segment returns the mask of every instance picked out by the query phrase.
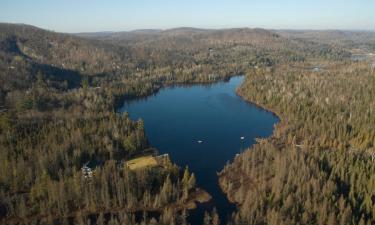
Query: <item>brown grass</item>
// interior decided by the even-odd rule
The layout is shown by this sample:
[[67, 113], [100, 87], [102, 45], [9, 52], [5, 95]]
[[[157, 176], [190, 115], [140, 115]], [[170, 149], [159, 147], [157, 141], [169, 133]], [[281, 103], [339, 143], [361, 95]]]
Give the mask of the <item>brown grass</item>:
[[154, 167], [158, 165], [157, 161], [156, 161], [155, 157], [151, 156], [144, 156], [142, 157], [141, 157], [127, 161], [126, 164], [126, 165], [129, 169], [134, 170], [140, 169], [148, 167]]

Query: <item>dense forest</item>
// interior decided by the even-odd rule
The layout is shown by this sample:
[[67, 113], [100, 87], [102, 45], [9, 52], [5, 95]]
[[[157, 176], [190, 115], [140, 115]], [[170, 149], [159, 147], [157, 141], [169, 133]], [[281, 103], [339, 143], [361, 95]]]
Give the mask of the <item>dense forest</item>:
[[238, 91], [239, 95], [276, 113], [281, 117], [282, 122], [278, 124], [271, 138], [259, 140], [255, 146], [236, 158], [232, 164], [226, 166], [220, 175], [221, 185], [231, 200], [240, 204], [240, 210], [233, 219], [233, 224], [375, 224], [374, 196], [375, 166], [373, 159], [375, 135], [374, 98], [375, 70], [370, 67], [368, 62], [346, 62], [331, 63], [327, 69], [316, 72], [281, 65], [271, 72], [261, 70], [249, 72], [246, 81]]
[[[131, 171], [123, 164], [124, 160], [147, 151], [150, 147], [145, 136], [143, 121], [131, 121], [127, 114], [119, 115], [113, 111], [113, 96], [101, 91], [85, 87], [67, 92], [61, 92], [49, 86], [39, 77], [35, 84], [22, 96], [7, 94], [4, 108], [1, 114], [1, 151], [0, 162], [1, 201], [0, 209], [2, 222], [48, 224], [53, 221], [60, 223], [62, 218], [79, 220], [76, 224], [83, 224], [78, 217], [84, 218], [89, 215], [101, 213], [107, 214], [122, 209], [122, 212], [159, 211], [165, 208], [175, 208], [190, 200], [190, 195], [196, 193], [194, 176], [187, 171], [183, 175], [177, 166], [170, 163], [161, 168]], [[81, 166], [91, 161], [94, 175], [87, 178], [81, 171]], [[120, 221], [132, 223], [131, 217], [124, 217]], [[172, 220], [171, 212], [166, 220]]]
[[[158, 167], [131, 170], [125, 165], [128, 160], [151, 153], [157, 156], [157, 151], [148, 143], [142, 120], [132, 121], [127, 114], [118, 114], [116, 110], [123, 100], [148, 96], [166, 86], [178, 84], [209, 83], [228, 79], [235, 74], [246, 74], [246, 81], [237, 92], [242, 97], [278, 114], [281, 120], [271, 138], [263, 140], [239, 156], [220, 173], [220, 181], [230, 200], [239, 204], [239, 208], [231, 223], [238, 224], [374, 224], [374, 184], [372, 155], [375, 135], [374, 130], [373, 103], [375, 81], [374, 70], [365, 62], [351, 62], [350, 58], [353, 46], [372, 46], [374, 40], [363, 34], [358, 42], [336, 44], [325, 40], [317, 41], [313, 34], [301, 37], [287, 31], [273, 32], [261, 29], [206, 30], [190, 28], [181, 28], [162, 31], [148, 30], [129, 32], [67, 35], [44, 30], [26, 25], [0, 24], [0, 224], [187, 224], [188, 209], [193, 208], [196, 201], [207, 201], [207, 193], [195, 186], [195, 175], [169, 161]], [[221, 223], [214, 209], [202, 218], [205, 225]], [[92, 175], [87, 176], [85, 166], [92, 168]], [[320, 71], [312, 70], [318, 64]]]

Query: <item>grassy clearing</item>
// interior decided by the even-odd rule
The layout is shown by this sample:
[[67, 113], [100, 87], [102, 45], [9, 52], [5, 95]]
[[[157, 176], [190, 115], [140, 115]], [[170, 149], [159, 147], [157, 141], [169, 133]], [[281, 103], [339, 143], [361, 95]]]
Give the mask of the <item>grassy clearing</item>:
[[127, 161], [126, 164], [127, 167], [132, 170], [135, 170], [148, 167], [154, 167], [158, 165], [158, 163], [155, 158], [156, 157], [150, 156], [145, 156], [141, 157]]

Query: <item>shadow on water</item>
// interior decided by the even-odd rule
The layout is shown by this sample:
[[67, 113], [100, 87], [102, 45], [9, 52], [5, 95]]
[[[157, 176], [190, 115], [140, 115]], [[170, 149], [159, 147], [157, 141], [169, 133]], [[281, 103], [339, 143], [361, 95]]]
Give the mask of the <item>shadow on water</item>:
[[236, 154], [255, 143], [255, 137], [267, 137], [272, 134], [274, 124], [278, 122], [278, 118], [272, 113], [246, 102], [236, 95], [235, 89], [242, 83], [244, 76], [237, 76], [232, 78], [227, 82], [221, 82], [209, 85], [177, 86], [162, 89], [156, 94], [142, 100], [126, 101], [118, 112], [128, 112], [131, 118], [135, 120], [140, 118], [144, 120], [146, 133], [152, 146], [158, 149], [160, 153], [169, 153], [173, 161], [182, 167], [188, 166], [190, 170], [195, 173], [197, 180], [197, 185], [212, 194], [212, 200], [208, 203], [198, 205], [197, 209], [189, 212], [189, 222], [193, 225], [203, 224], [204, 212], [216, 208], [223, 225], [237, 207], [230, 203], [219, 187], [217, 174], [227, 162], [232, 160]]

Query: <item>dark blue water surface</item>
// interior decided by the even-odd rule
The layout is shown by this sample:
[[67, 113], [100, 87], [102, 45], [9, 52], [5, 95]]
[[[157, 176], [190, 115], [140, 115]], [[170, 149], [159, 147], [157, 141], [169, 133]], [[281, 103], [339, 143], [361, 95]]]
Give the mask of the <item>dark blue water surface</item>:
[[[278, 122], [278, 118], [272, 114], [242, 100], [235, 92], [236, 88], [240, 85], [244, 78], [243, 76], [231, 77], [230, 82], [222, 82], [207, 86], [198, 85], [187, 87], [173, 87], [160, 90], [157, 94], [146, 99], [127, 101], [119, 111], [123, 113], [127, 111], [132, 119], [136, 120], [140, 118], [144, 120], [146, 134], [152, 146], [158, 149], [160, 153], [168, 153], [173, 161], [182, 167], [188, 166], [190, 171], [194, 172], [197, 178], [197, 185], [211, 194], [214, 199], [208, 204], [200, 205], [197, 210], [190, 211], [189, 222], [193, 225], [202, 224], [204, 211], [216, 207], [222, 222], [226, 222], [227, 218], [234, 211], [235, 206], [229, 203], [225, 195], [221, 190], [218, 184], [217, 172], [223, 168], [227, 161], [231, 161], [242, 149], [248, 147], [254, 143], [256, 137], [266, 137], [272, 134], [274, 124]], [[198, 144], [198, 140], [204, 141]], [[243, 135], [244, 140], [240, 140]]]

